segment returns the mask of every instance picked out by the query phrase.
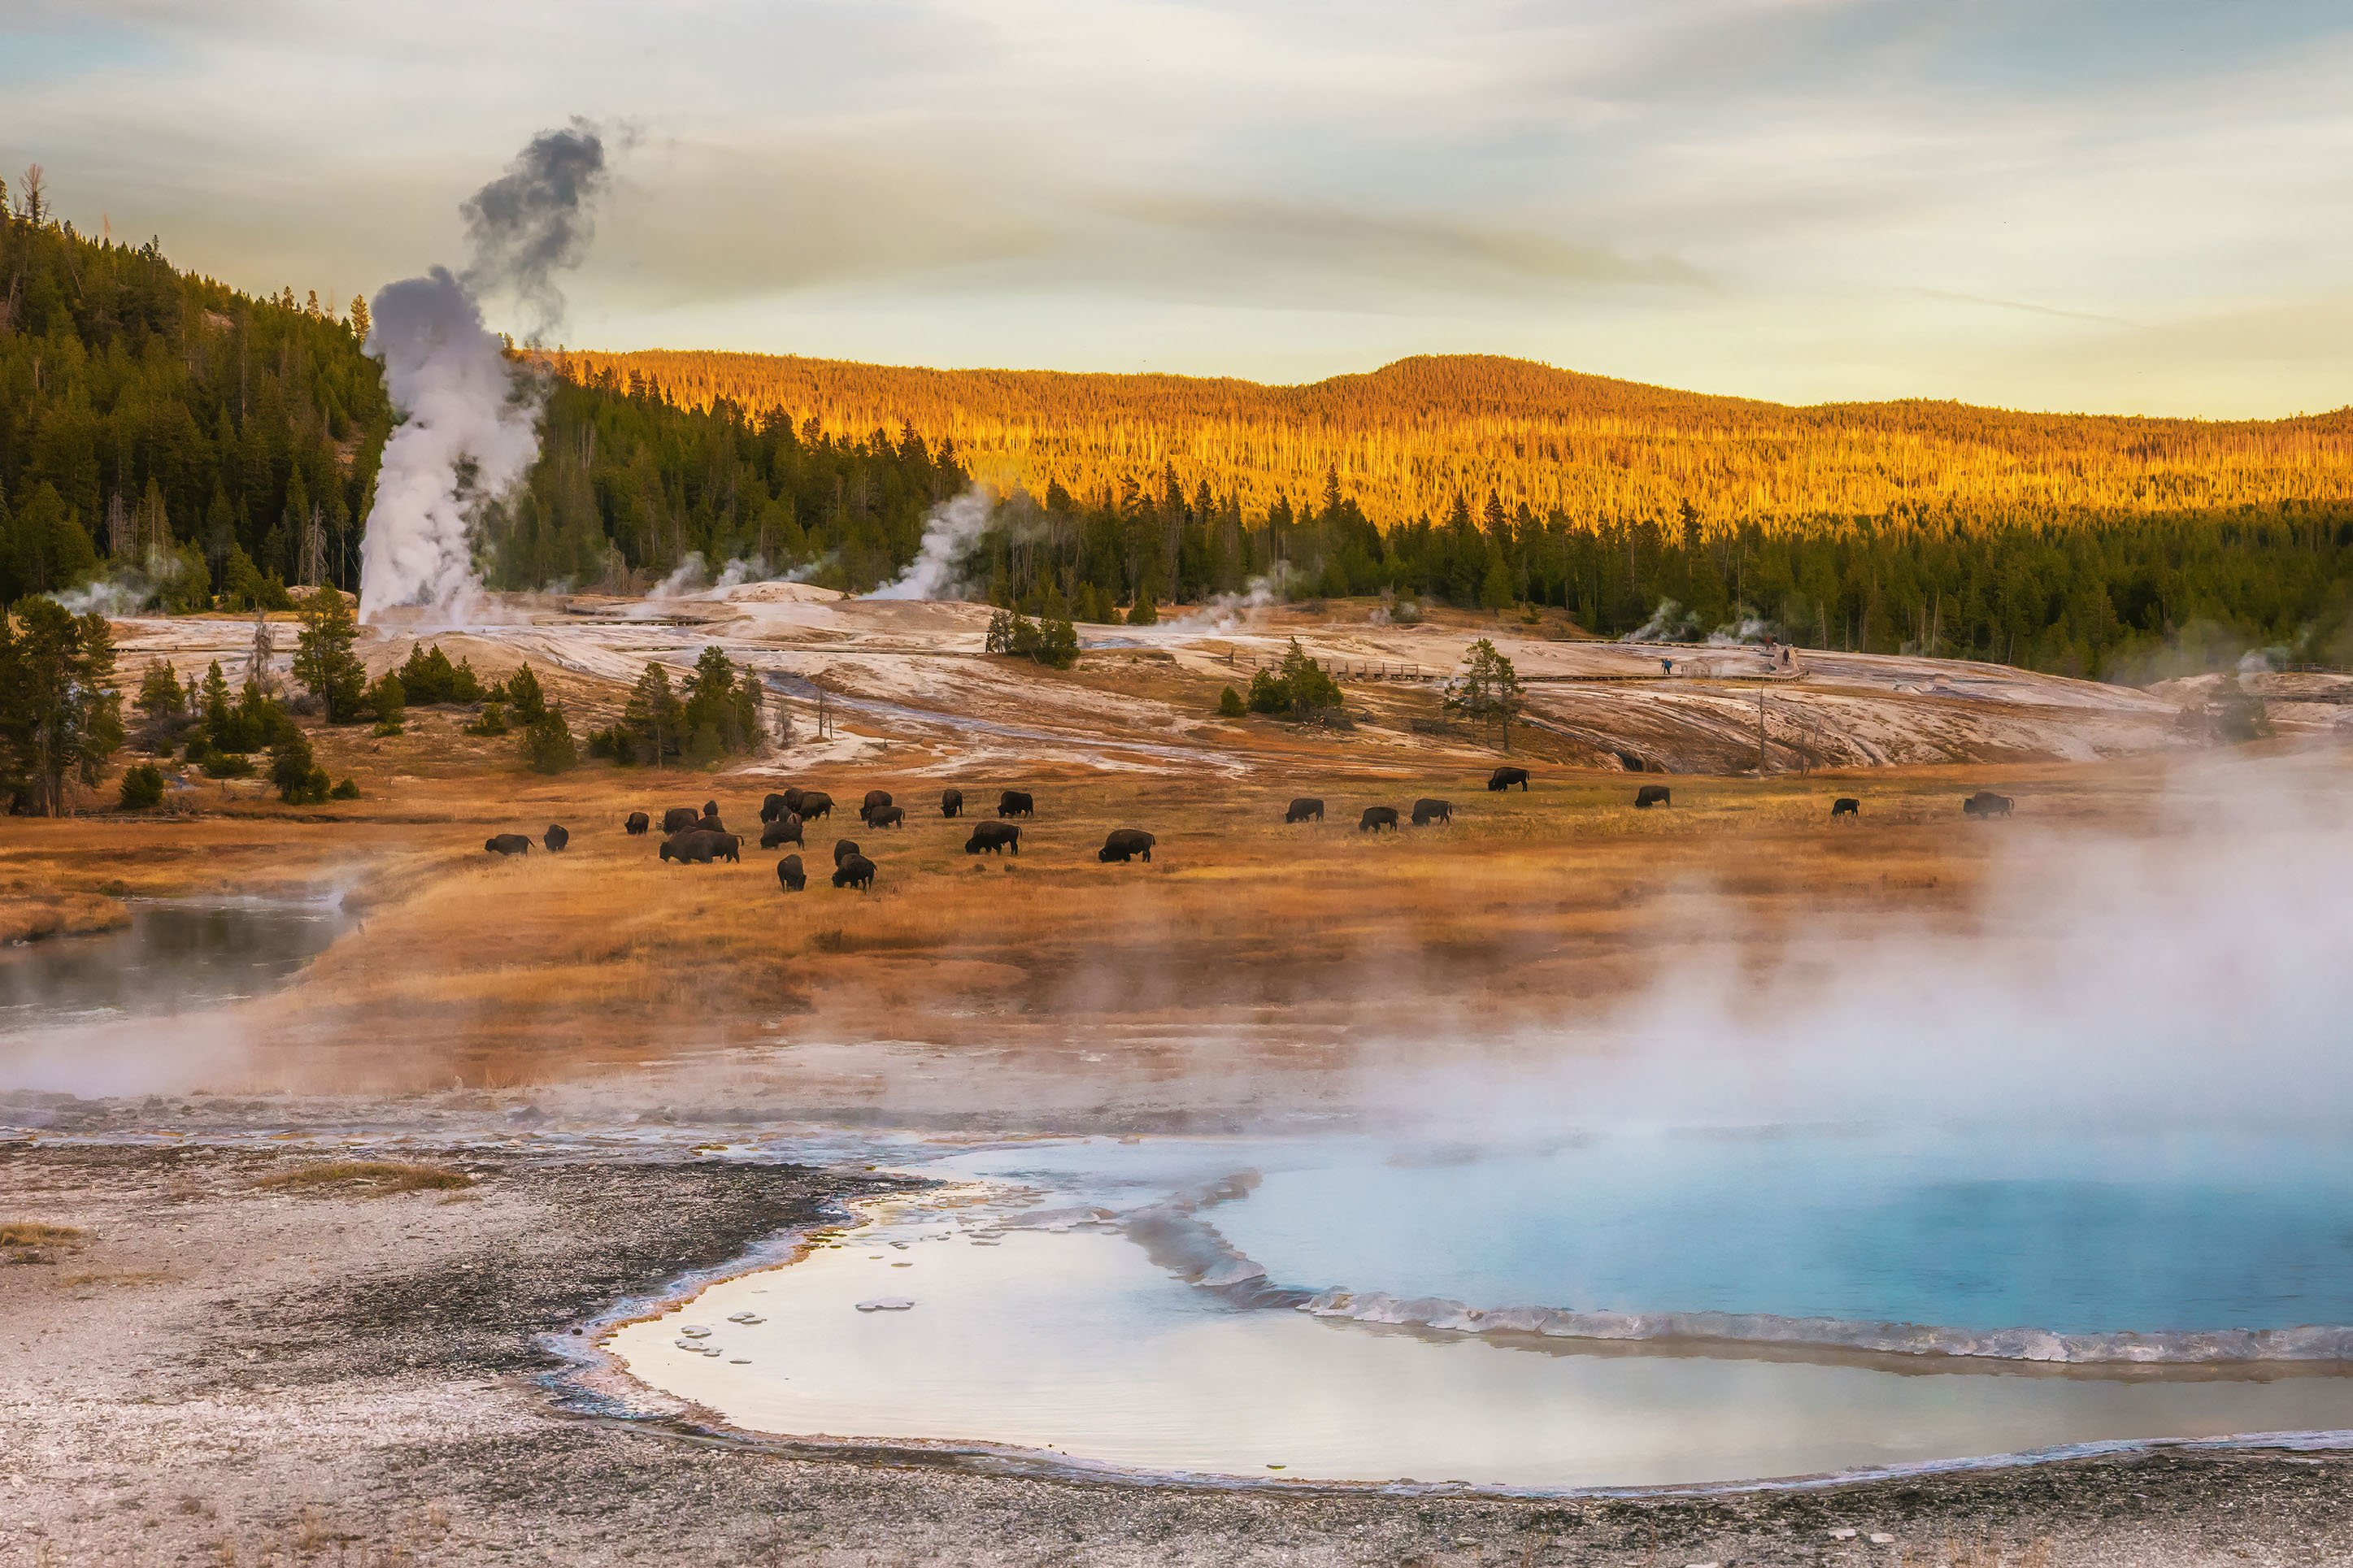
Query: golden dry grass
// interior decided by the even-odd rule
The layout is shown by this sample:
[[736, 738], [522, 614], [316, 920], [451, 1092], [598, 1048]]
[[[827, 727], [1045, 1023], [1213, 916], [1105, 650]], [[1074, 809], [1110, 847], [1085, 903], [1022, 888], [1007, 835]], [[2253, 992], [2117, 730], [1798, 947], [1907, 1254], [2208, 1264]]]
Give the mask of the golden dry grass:
[[[1790, 937], [1875, 911], [1966, 923], [1990, 850], [2009, 827], [1962, 820], [1957, 798], [1989, 782], [2020, 794], [2034, 820], [2094, 820], [2129, 830], [2163, 785], [2158, 762], [1911, 770], [1751, 780], [1675, 776], [1671, 809], [1633, 811], [1634, 777], [1538, 761], [1535, 789], [1490, 795], [1483, 765], [1444, 761], [1400, 774], [1397, 756], [1256, 721], [1232, 727], [1244, 778], [1111, 773], [1027, 763], [918, 776], [885, 765], [814, 767], [800, 780], [850, 803], [871, 784], [896, 792], [909, 824], [876, 834], [838, 818], [807, 826], [808, 891], [786, 896], [756, 839], [756, 802], [779, 778], [588, 765], [554, 779], [520, 772], [512, 743], [459, 737], [456, 715], [413, 710], [407, 734], [379, 741], [356, 729], [317, 732], [323, 764], [361, 783], [362, 800], [300, 810], [243, 796], [206, 797], [193, 816], [16, 821], [0, 839], [0, 892], [38, 889], [46, 898], [342, 891], [361, 921], [289, 990], [244, 1009], [253, 1086], [383, 1089], [529, 1084], [733, 1046], [921, 1039], [952, 1048], [1029, 1041], [1062, 1047], [1108, 1028], [1295, 1026], [1334, 1039], [1440, 1017], [1458, 1027], [1493, 1031], [1604, 1004], [1674, 968], [1775, 963]], [[625, 815], [710, 798], [750, 837], [742, 864], [675, 868], [619, 829]], [[985, 814], [999, 786], [1029, 787], [1040, 805], [1018, 858], [964, 854], [969, 823], [941, 820], [936, 792], [950, 783]], [[1358, 809], [1427, 795], [1457, 804], [1453, 826], [1370, 836], [1356, 831]], [[485, 837], [558, 822], [574, 833], [569, 850], [508, 860], [483, 854]], [[857, 837], [881, 868], [871, 896], [829, 888], [830, 846]], [[1081, 673], [1108, 689], [1196, 687], [1155, 660]], [[1094, 855], [1108, 829], [1124, 825], [1159, 836], [1153, 864], [1102, 865]], [[1300, 793], [1326, 798], [1327, 821], [1287, 827], [1282, 805]], [[1862, 822], [1832, 827], [1830, 800], [1862, 795]]]
[[0, 1248], [30, 1249], [78, 1244], [86, 1238], [88, 1233], [79, 1228], [40, 1222], [19, 1221], [0, 1223]]
[[129, 912], [118, 900], [100, 893], [31, 893], [0, 892], [0, 945], [36, 941], [56, 936], [89, 934], [118, 928], [129, 922]]
[[472, 1177], [445, 1165], [414, 1162], [366, 1160], [342, 1160], [304, 1164], [260, 1178], [254, 1184], [264, 1189], [310, 1190], [330, 1187], [358, 1187], [374, 1195], [425, 1190], [454, 1190], [472, 1185]]

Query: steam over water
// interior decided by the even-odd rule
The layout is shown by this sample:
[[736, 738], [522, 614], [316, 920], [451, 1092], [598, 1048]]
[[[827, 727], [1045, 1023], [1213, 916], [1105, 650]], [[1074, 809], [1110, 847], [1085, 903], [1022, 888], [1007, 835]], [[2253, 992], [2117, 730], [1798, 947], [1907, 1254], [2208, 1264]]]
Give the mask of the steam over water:
[[[1247, 1475], [1554, 1486], [1735, 1479], [1943, 1460], [2110, 1441], [2353, 1427], [2353, 824], [2330, 764], [2296, 763], [2183, 779], [2123, 834], [2067, 831], [2062, 799], [2032, 800], [2000, 839], [1972, 916], [1794, 914], [1781, 966], [1719, 973], [1670, 960], [1651, 993], [1605, 1010], [1564, 998], [1559, 1027], [1494, 1036], [1471, 1012], [1366, 1053], [1349, 1130], [1330, 1137], [1038, 1145], [947, 1158], [924, 1169], [982, 1183], [979, 1206], [904, 1211], [801, 1264], [736, 1284], [617, 1342], [639, 1374], [771, 1431], [1000, 1442], [1082, 1461]], [[765, 1321], [676, 1339], [680, 1323], [718, 1323], [756, 1289]]]

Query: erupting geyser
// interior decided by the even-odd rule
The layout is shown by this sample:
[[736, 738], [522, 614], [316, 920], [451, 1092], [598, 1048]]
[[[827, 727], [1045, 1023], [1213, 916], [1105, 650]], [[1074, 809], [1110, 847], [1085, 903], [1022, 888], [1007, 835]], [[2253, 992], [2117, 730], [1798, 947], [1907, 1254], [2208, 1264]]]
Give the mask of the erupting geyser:
[[553, 276], [582, 259], [591, 233], [589, 205], [607, 181], [605, 145], [595, 127], [579, 121], [535, 137], [501, 178], [483, 187], [465, 205], [473, 259], [461, 276], [442, 268], [387, 285], [375, 296], [366, 351], [385, 363], [388, 392], [402, 421], [387, 440], [363, 542], [360, 615], [364, 621], [393, 606], [422, 606], [442, 620], [461, 621], [480, 587], [474, 559], [480, 518], [513, 491], [536, 460], [543, 389], [530, 370], [509, 363], [504, 342], [485, 328], [478, 300], [488, 293], [510, 293], [533, 314], [530, 341], [537, 342], [561, 320], [563, 302]]

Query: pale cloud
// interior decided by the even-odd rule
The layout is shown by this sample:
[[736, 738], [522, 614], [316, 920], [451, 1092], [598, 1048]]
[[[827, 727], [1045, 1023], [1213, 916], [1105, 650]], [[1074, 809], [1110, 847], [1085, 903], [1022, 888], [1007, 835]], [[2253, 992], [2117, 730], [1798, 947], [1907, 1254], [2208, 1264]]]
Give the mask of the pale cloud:
[[353, 7], [323, 0], [16, 0], [0, 21], [0, 168], [41, 160], [69, 216], [164, 241], [175, 258], [245, 285], [347, 296], [459, 253], [459, 204], [533, 132], [578, 115], [641, 128], [571, 299], [574, 341], [765, 349], [934, 363], [1174, 369], [1290, 379], [1366, 368], [1403, 352], [1513, 352], [1615, 375], [1792, 400], [1929, 394], [2028, 405], [2252, 414], [2342, 405], [2348, 331], [2337, 272], [2353, 240], [2344, 171], [2353, 152], [2353, 16], [2305, 0], [1469, 0], [1441, 7], [1395, 0], [567, 0]]

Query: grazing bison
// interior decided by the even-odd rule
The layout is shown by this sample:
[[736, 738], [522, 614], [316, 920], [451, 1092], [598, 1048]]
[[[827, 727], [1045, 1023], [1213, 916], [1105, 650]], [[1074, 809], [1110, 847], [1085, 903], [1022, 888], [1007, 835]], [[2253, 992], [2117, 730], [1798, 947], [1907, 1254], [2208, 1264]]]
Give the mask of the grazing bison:
[[967, 854], [976, 855], [984, 851], [994, 854], [1008, 849], [1018, 857], [1019, 852], [1020, 827], [1008, 823], [982, 821], [976, 823], [965, 847]]
[[1361, 832], [1377, 832], [1383, 826], [1395, 831], [1399, 826], [1399, 816], [1396, 808], [1386, 806], [1367, 806], [1360, 816], [1359, 828]]
[[1672, 804], [1670, 786], [1655, 784], [1640, 785], [1634, 805], [1638, 809], [1646, 809], [1655, 805], [1668, 805]]
[[1486, 787], [1491, 792], [1503, 792], [1515, 785], [1525, 792], [1528, 787], [1530, 775], [1527, 769], [1515, 766], [1499, 766], [1492, 773]]
[[862, 892], [870, 890], [877, 872], [874, 863], [861, 855], [852, 853], [837, 863], [832, 879], [834, 888], [855, 887]]
[[941, 813], [944, 818], [952, 819], [960, 816], [963, 806], [963, 792], [958, 788], [948, 788], [943, 791], [941, 801]]
[[711, 864], [715, 858], [740, 863], [741, 835], [694, 828], [670, 837], [663, 842], [659, 852], [660, 859], [683, 864]]
[[800, 814], [805, 792], [797, 786], [788, 786], [782, 794], [784, 808], [788, 813]]
[[561, 851], [568, 846], [569, 832], [560, 825], [549, 825], [543, 837], [543, 847], [550, 852]]
[[1030, 794], [1023, 791], [1007, 790], [1001, 793], [996, 815], [1001, 818], [1017, 816], [1034, 817], [1034, 803]]
[[765, 824], [775, 822], [789, 813], [790, 807], [784, 794], [771, 793], [765, 796], [759, 811], [759, 820]]
[[784, 857], [777, 862], [776, 872], [783, 890], [786, 892], [798, 892], [805, 889], [807, 879], [800, 856], [794, 854]]
[[805, 845], [802, 819], [795, 815], [787, 814], [779, 819], [767, 825], [763, 830], [760, 846], [764, 850], [774, 848], [785, 844]]
[[1287, 825], [1311, 820], [1322, 822], [1324, 816], [1324, 800], [1314, 797], [1295, 797], [1289, 804], [1284, 820]]
[[641, 810], [631, 812], [625, 820], [625, 833], [629, 836], [643, 836], [648, 833], [650, 824], [649, 815]]
[[485, 851], [502, 856], [527, 854], [533, 845], [528, 837], [521, 834], [505, 833], [494, 836], [485, 841]]
[[895, 805], [873, 807], [867, 815], [867, 825], [871, 828], [879, 829], [886, 827], [897, 828], [903, 826], [904, 809]]
[[1833, 801], [1831, 814], [1833, 820], [1842, 817], [1859, 819], [1860, 800], [1854, 797], [1841, 797]]
[[[806, 821], [814, 820], [829, 816], [833, 804], [829, 795], [824, 792], [812, 790], [798, 792], [800, 797], [797, 803], [791, 805], [791, 808]], [[793, 792], [787, 792], [787, 798], [790, 803]]]
[[1978, 818], [2006, 817], [2010, 816], [2014, 802], [2011, 798], [1988, 791], [1982, 790], [1962, 802], [1965, 815]]
[[873, 811], [892, 805], [893, 798], [891, 792], [878, 788], [868, 791], [862, 800], [860, 811], [860, 819], [870, 818]]
[[701, 814], [691, 807], [673, 807], [666, 811], [662, 822], [662, 832], [668, 837], [691, 829], [699, 822]]
[[1099, 854], [1099, 860], [1105, 863], [1126, 863], [1133, 858], [1139, 857], [1149, 863], [1152, 858], [1155, 837], [1151, 833], [1133, 828], [1120, 828], [1112, 830]]
[[856, 841], [847, 838], [838, 839], [833, 850], [833, 860], [837, 866], [848, 858], [860, 855], [860, 847]]
[[1451, 823], [1451, 803], [1439, 799], [1425, 797], [1415, 801], [1411, 813], [1411, 823], [1417, 826], [1428, 826], [1433, 823]]

